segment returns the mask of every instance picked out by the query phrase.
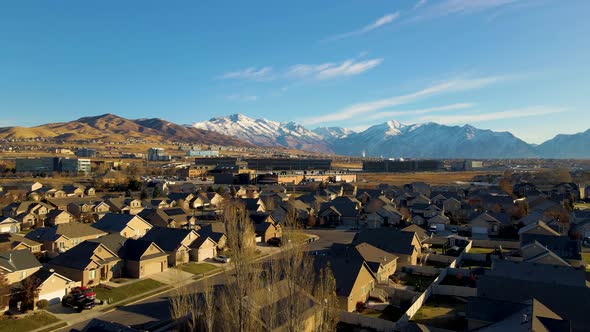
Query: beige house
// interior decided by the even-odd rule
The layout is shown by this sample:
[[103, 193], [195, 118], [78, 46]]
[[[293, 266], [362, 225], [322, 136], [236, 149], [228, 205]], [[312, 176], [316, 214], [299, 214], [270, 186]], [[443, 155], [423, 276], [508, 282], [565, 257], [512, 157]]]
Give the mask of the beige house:
[[125, 260], [125, 266], [126, 276], [133, 278], [143, 278], [153, 274], [165, 271], [168, 267], [168, 254], [154, 243], [149, 241], [128, 239], [125, 243], [120, 257]]
[[191, 257], [196, 257], [199, 252], [191, 254], [191, 250], [199, 250], [197, 249], [191, 249], [190, 246], [199, 236], [194, 230], [183, 229], [162, 227], [157, 226], [149, 230], [145, 236], [140, 239], [153, 242], [168, 254], [168, 265], [175, 266], [188, 263]]
[[190, 246], [191, 251], [190, 253], [191, 257], [190, 257], [192, 261], [200, 262], [205, 260], [214, 258], [217, 254], [217, 243], [209, 237], [201, 236], [194, 241]]
[[121, 259], [103, 244], [94, 242], [84, 242], [75, 247], [58, 256], [45, 265], [64, 276], [75, 281], [80, 281], [82, 286], [94, 285], [98, 284], [102, 281], [108, 281], [114, 277], [119, 277], [123, 274], [120, 264]]
[[25, 249], [33, 253], [41, 252], [42, 244], [36, 241], [28, 239], [23, 236], [18, 234], [5, 233], [0, 235], [0, 246], [6, 247], [2, 249], [17, 250], [21, 250]]
[[395, 273], [397, 268], [397, 263], [398, 257], [366, 243], [362, 243], [355, 246], [355, 248], [359, 254], [363, 257], [363, 259], [367, 264], [378, 283], [388, 283], [389, 277]]
[[51, 211], [46, 215], [45, 225], [50, 226], [54, 226], [56, 225], [69, 223], [74, 221], [75, 217], [70, 213], [66, 211], [56, 209]]
[[55, 304], [60, 303], [63, 297], [69, 293], [70, 293], [73, 288], [80, 286], [80, 282], [74, 281], [50, 269], [40, 269], [32, 275], [33, 281], [37, 288], [38, 293], [35, 302], [46, 300], [51, 304]]
[[145, 235], [153, 226], [142, 218], [140, 216], [128, 214], [117, 214], [109, 213], [91, 226], [95, 228], [108, 233], [117, 233], [126, 238], [139, 238]]
[[21, 225], [19, 221], [14, 219], [15, 218], [7, 217], [0, 217], [0, 233], [18, 233], [21, 229]]
[[26, 234], [25, 237], [43, 244], [43, 249], [51, 253], [59, 253], [64, 252], [74, 247], [84, 241], [98, 238], [107, 234], [107, 233], [99, 230], [88, 225], [77, 222], [70, 222], [72, 223], [61, 224], [51, 227], [43, 227], [37, 228]]
[[0, 251], [0, 273], [4, 275], [10, 285], [20, 282], [40, 269], [42, 266], [33, 254], [28, 250], [25, 249], [21, 250], [16, 250]]

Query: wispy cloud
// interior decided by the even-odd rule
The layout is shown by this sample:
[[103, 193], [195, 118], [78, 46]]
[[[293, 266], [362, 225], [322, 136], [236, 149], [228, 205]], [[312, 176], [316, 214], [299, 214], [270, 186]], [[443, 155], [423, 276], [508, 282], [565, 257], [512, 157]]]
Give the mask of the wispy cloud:
[[287, 77], [298, 78], [313, 78], [322, 80], [327, 79], [331, 79], [341, 77], [357, 75], [376, 67], [383, 62], [383, 58], [377, 58], [363, 61], [356, 61], [352, 59], [346, 60], [340, 63], [326, 63], [314, 65], [310, 64], [298, 64], [291, 67], [287, 70], [286, 75]]
[[420, 14], [409, 20], [410, 21], [415, 21], [432, 18], [453, 15], [469, 14], [498, 8], [510, 5], [527, 0], [445, 0], [429, 6], [425, 6]]
[[361, 35], [377, 29], [393, 22], [400, 17], [400, 12], [395, 12], [383, 16], [379, 18], [373, 22], [357, 30], [344, 33], [332, 36], [325, 39], [325, 41], [332, 41], [341, 39], [349, 37]]
[[226, 72], [220, 77], [223, 79], [233, 79], [256, 80], [264, 80], [270, 78], [272, 71], [272, 67], [268, 66], [259, 68], [255, 67], [249, 67], [241, 70]]
[[427, 1], [428, 0], [420, 0], [414, 5], [414, 9], [417, 9], [425, 5], [426, 5]]
[[423, 114], [448, 111], [455, 110], [460, 110], [474, 107], [474, 104], [470, 103], [456, 103], [454, 104], [436, 107], [419, 109], [409, 110], [396, 111], [384, 112], [379, 112], [366, 117], [364, 118], [368, 120], [373, 120], [387, 118], [392, 118], [398, 116], [418, 115]]
[[566, 112], [568, 108], [547, 106], [534, 106], [530, 107], [522, 108], [504, 111], [487, 113], [469, 114], [449, 115], [432, 117], [430, 116], [421, 117], [419, 121], [426, 122], [434, 122], [444, 124], [455, 124], [487, 122], [488, 121], [512, 119], [526, 117], [540, 116]]
[[248, 95], [232, 94], [232, 95], [225, 96], [227, 100], [241, 102], [253, 102], [258, 100], [258, 97], [255, 95]]
[[327, 122], [332, 122], [344, 120], [374, 112], [387, 108], [410, 103], [421, 99], [441, 94], [476, 89], [507, 80], [510, 77], [504, 76], [491, 76], [475, 78], [450, 80], [440, 83], [431, 86], [413, 93], [362, 103], [352, 105], [337, 112], [328, 114], [321, 116], [311, 117], [304, 120], [304, 124], [310, 125]]
[[310, 79], [325, 80], [358, 75], [378, 66], [383, 62], [384, 58], [374, 58], [365, 60], [349, 59], [339, 62], [329, 62], [318, 64], [297, 64], [289, 67], [284, 70], [275, 70], [269, 66], [260, 68], [250, 67], [242, 70], [224, 73], [221, 77], [223, 79], [237, 79], [255, 81], [266, 81], [280, 79], [294, 80], [295, 79]]

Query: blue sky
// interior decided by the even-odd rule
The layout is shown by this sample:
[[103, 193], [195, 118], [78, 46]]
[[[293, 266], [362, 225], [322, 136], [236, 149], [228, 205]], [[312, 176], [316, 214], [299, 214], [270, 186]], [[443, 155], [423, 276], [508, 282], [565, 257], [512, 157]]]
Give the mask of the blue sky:
[[590, 128], [590, 0], [431, 0], [395, 1], [391, 0], [261, 1], [22, 1], [0, 3], [0, 126], [19, 125], [31, 126], [48, 122], [67, 121], [84, 116], [112, 113], [129, 118], [157, 117], [183, 124], [206, 120], [212, 117], [236, 113], [279, 121], [297, 121], [311, 128], [319, 126], [342, 126], [358, 130], [393, 119], [403, 123], [436, 122], [461, 125], [467, 123], [482, 128], [511, 132], [528, 142], [539, 143], [560, 133], [575, 133]]

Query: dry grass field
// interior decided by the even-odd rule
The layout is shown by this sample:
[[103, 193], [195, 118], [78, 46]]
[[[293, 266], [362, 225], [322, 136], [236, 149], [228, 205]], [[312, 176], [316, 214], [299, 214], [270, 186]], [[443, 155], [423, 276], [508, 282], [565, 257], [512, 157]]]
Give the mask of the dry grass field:
[[433, 185], [447, 185], [454, 184], [459, 181], [462, 182], [466, 182], [471, 181], [474, 177], [479, 175], [502, 174], [498, 172], [485, 172], [473, 171], [471, 172], [429, 172], [407, 173], [360, 173], [358, 176], [358, 185], [361, 187], [373, 187], [378, 184], [383, 183], [399, 186], [413, 182], [424, 182]]

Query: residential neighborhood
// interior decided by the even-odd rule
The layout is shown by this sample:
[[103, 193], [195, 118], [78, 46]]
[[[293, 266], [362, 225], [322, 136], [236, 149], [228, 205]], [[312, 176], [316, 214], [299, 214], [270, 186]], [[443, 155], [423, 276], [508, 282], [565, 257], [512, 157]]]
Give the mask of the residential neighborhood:
[[[566, 298], [552, 296], [542, 289], [547, 284], [553, 292], [570, 294], [582, 303], [590, 301], [585, 270], [589, 265], [590, 247], [585, 228], [590, 217], [581, 204], [585, 188], [573, 183], [559, 183], [538, 188], [523, 178], [504, 174], [496, 183], [437, 186], [415, 181], [402, 186], [382, 184], [373, 187], [346, 182], [285, 184], [209, 185], [193, 192], [171, 191], [174, 186], [158, 180], [145, 180], [139, 191], [117, 194], [73, 184], [74, 191], [47, 187], [40, 182], [21, 185], [32, 190], [3, 206], [0, 262], [7, 285], [14, 290], [4, 295], [7, 312], [35, 312], [42, 310], [60, 317], [72, 295], [82, 289], [91, 289], [96, 298], [91, 305], [78, 307], [79, 324], [84, 322], [84, 317], [101, 319], [99, 307], [117, 303], [108, 294], [146, 282], [154, 284], [149, 289], [168, 291], [183, 284], [220, 276], [234, 268], [236, 237], [224, 217], [228, 206], [238, 206], [251, 230], [253, 239], [243, 243], [253, 247], [264, 266], [292, 250], [294, 239], [313, 263], [316, 277], [327, 267], [335, 281], [334, 292], [338, 326], [362, 326], [380, 331], [409, 331], [417, 325], [456, 331], [511, 329], [527, 324], [549, 325], [581, 332], [590, 324], [577, 308], [563, 304]], [[148, 188], [160, 188], [152, 198], [141, 197]], [[28, 299], [19, 288], [35, 286]], [[70, 196], [56, 198], [50, 193], [73, 192]], [[3, 199], [13, 199], [10, 189], [3, 192]], [[503, 309], [493, 315], [489, 311], [501, 304]], [[314, 301], [313, 293], [300, 292]], [[449, 308], [443, 313], [431, 308]]]

